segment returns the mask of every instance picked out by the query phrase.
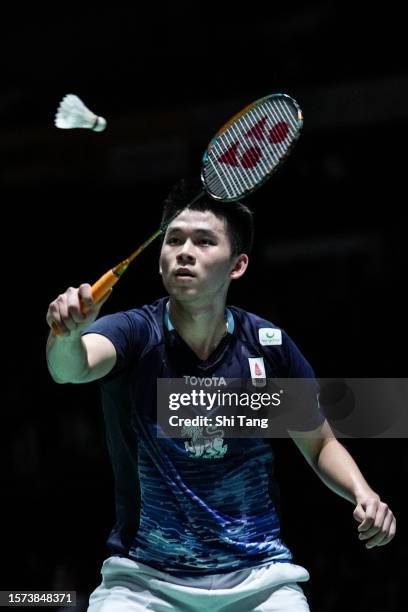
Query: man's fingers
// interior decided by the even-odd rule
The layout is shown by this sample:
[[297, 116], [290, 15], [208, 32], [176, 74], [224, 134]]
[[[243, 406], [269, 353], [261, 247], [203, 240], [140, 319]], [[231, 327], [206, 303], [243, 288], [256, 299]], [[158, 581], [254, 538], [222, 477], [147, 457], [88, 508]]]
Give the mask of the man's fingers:
[[396, 532], [396, 520], [392, 512], [386, 503], [382, 502], [378, 496], [371, 496], [359, 501], [353, 512], [354, 519], [361, 523], [358, 527], [359, 539], [365, 543], [366, 548], [372, 548], [376, 546], [383, 546], [392, 540]]
[[357, 522], [361, 523], [364, 520], [365, 516], [365, 512], [361, 505], [359, 504], [358, 504], [353, 512], [353, 516]]
[[377, 512], [378, 504], [378, 499], [374, 498], [375, 499], [369, 499], [366, 504], [364, 520], [361, 523], [358, 528], [358, 532], [364, 532], [371, 528], [374, 523]]
[[78, 291], [78, 295], [82, 308], [85, 312], [91, 309], [94, 305], [94, 301], [93, 301], [91, 285], [84, 283], [80, 285]]
[[65, 292], [57, 297], [49, 306], [46, 319], [49, 326], [52, 328], [54, 323], [57, 325], [62, 335], [69, 335], [74, 331], [80, 331], [90, 325], [97, 317], [100, 309], [110, 296], [112, 289], [109, 290], [99, 302], [95, 304], [92, 297], [92, 290], [91, 285], [84, 283], [77, 289], [72, 287], [68, 288]]
[[82, 304], [85, 308], [84, 311], [87, 312], [95, 307], [99, 310], [103, 304], [107, 301], [111, 294], [112, 288], [108, 290], [108, 291], [96, 304], [94, 301], [92, 295], [92, 290], [90, 284], [83, 284], [79, 287], [78, 294]]
[[379, 531], [382, 530], [387, 516], [390, 511], [386, 503], [380, 502], [377, 506], [373, 522], [368, 529], [361, 529], [361, 526], [357, 529], [363, 533], [360, 533], [360, 539], [366, 539], [374, 535]]
[[370, 548], [377, 546], [384, 545], [390, 541], [391, 541], [395, 534], [396, 528], [396, 521], [392, 512], [388, 508], [385, 518], [377, 525], [377, 517], [375, 522], [376, 524], [367, 531], [359, 535], [359, 540], [368, 540], [365, 547]]
[[71, 317], [68, 310], [68, 306], [66, 301], [63, 296], [59, 296], [51, 305], [50, 303], [49, 311], [47, 316], [47, 320], [50, 326], [51, 326], [54, 321], [64, 335], [68, 333], [76, 326], [75, 322]]
[[69, 334], [69, 329], [65, 326], [60, 317], [58, 309], [52, 307], [51, 305], [47, 314], [46, 320], [50, 328], [53, 328], [54, 323], [57, 326], [61, 335], [65, 335]]
[[380, 546], [383, 546], [389, 543], [394, 537], [396, 533], [396, 520], [395, 516], [391, 513], [392, 516], [388, 534], [381, 543], [377, 544]]

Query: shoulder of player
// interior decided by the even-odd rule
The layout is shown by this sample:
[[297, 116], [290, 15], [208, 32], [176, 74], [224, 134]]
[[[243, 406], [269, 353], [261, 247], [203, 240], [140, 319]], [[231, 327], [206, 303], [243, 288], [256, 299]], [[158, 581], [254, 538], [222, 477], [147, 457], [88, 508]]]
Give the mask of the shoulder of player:
[[162, 315], [159, 305], [156, 301], [155, 303], [134, 308], [105, 315], [96, 320], [85, 333], [92, 333], [105, 335], [109, 338], [122, 338], [127, 337], [130, 342], [133, 340], [138, 342], [142, 341], [145, 347], [161, 342], [163, 334], [162, 327], [160, 323]]
[[241, 334], [250, 338], [263, 346], [280, 346], [288, 337], [284, 329], [283, 329], [274, 323], [254, 313], [233, 306], [229, 308], [232, 313], [238, 329]]

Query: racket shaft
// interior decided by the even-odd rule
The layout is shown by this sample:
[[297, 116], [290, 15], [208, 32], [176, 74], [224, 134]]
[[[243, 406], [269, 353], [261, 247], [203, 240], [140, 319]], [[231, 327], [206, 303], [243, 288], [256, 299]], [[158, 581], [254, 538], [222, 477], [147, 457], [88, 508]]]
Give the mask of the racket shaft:
[[[94, 283], [91, 288], [93, 301], [96, 305], [118, 281], [121, 276], [131, 262], [152, 242], [159, 236], [165, 232], [167, 227], [179, 213], [178, 210], [173, 217], [164, 225], [163, 225], [155, 232], [125, 260], [107, 272]], [[51, 327], [56, 335], [63, 335], [57, 323], [53, 322]], [[192, 201], [188, 203], [187, 207], [194, 203], [202, 197], [205, 192], [201, 191]], [[87, 310], [85, 306], [81, 304], [81, 313], [86, 314]]]

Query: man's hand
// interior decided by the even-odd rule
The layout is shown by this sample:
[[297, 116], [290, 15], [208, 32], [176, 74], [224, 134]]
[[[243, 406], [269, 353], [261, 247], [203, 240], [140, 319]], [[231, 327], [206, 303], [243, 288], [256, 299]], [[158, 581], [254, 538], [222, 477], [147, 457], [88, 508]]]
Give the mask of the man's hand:
[[91, 288], [90, 284], [83, 284], [78, 288], [69, 288], [49, 305], [46, 319], [49, 326], [52, 327], [53, 323], [56, 323], [62, 336], [68, 336], [72, 334], [80, 335], [81, 331], [89, 326], [97, 317], [102, 306], [111, 294], [111, 290], [96, 304], [93, 303]]
[[[47, 316], [47, 323], [53, 330], [49, 335], [47, 341], [47, 357], [48, 369], [54, 381], [60, 384], [69, 383], [87, 383], [105, 376], [114, 366], [116, 362], [116, 350], [112, 342], [101, 334], [91, 333], [82, 336], [82, 331], [87, 328], [96, 319], [103, 304], [108, 298], [112, 290], [110, 290], [98, 304], [93, 304], [92, 289], [89, 284], [83, 284], [78, 288], [69, 288], [49, 305]], [[61, 332], [57, 335], [53, 327], [54, 322]]]
[[358, 527], [359, 535], [359, 539], [365, 542], [366, 549], [372, 548], [376, 546], [383, 546], [387, 544], [394, 538], [396, 531], [396, 519], [387, 504], [381, 501], [378, 495], [366, 495], [357, 499], [357, 505], [353, 513], [354, 518], [361, 524]]

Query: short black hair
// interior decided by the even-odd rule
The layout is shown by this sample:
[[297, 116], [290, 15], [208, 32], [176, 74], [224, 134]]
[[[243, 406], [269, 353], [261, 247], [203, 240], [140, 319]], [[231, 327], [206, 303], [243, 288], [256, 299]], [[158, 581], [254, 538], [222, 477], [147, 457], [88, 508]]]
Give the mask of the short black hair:
[[186, 208], [203, 212], [210, 211], [217, 217], [226, 221], [228, 235], [230, 239], [232, 255], [235, 256], [244, 253], [249, 254], [252, 248], [254, 237], [254, 228], [253, 213], [243, 201], [239, 201], [224, 203], [216, 200], [205, 194], [192, 204], [188, 205], [203, 190], [201, 184], [198, 180], [182, 179], [174, 184], [164, 202], [162, 220], [162, 226], [166, 226], [171, 220], [175, 216], [180, 213]]

